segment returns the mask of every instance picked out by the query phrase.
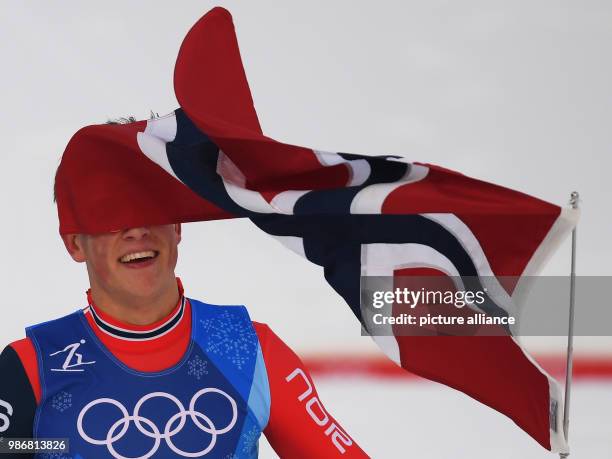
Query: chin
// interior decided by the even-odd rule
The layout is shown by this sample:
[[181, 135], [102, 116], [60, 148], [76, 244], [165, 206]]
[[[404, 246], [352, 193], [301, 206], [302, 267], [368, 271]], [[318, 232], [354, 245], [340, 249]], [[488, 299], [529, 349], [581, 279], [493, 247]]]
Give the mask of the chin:
[[163, 282], [159, 278], [156, 277], [152, 278], [138, 278], [128, 281], [124, 286], [124, 290], [131, 296], [142, 298], [146, 298], [155, 296], [162, 290]]

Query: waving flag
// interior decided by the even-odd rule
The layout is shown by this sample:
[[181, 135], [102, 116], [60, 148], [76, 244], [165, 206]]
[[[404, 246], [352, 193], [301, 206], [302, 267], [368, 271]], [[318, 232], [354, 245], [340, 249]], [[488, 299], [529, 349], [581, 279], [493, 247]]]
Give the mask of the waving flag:
[[[397, 276], [407, 267], [429, 269], [445, 275], [471, 276], [490, 283], [502, 276], [533, 276], [576, 223], [576, 213], [527, 195], [426, 163], [411, 163], [393, 155], [371, 156], [319, 151], [275, 141], [262, 133], [245, 75], [230, 14], [222, 8], [213, 9], [195, 24], [182, 43], [175, 68], [174, 85], [180, 108], [167, 116], [123, 125], [96, 125], [82, 128], [68, 144], [55, 180], [61, 233], [95, 233], [135, 226], [227, 218], [244, 217], [297, 253], [323, 267], [327, 283], [344, 298], [358, 320], [365, 324], [360, 305], [360, 276], [376, 275]], [[544, 447], [552, 451], [568, 450], [562, 431], [563, 402], [558, 383], [537, 365], [511, 335], [458, 337], [428, 336], [397, 336], [373, 337], [389, 357], [406, 370], [457, 389], [508, 416]], [[509, 314], [510, 303], [492, 302], [499, 314]], [[504, 286], [508, 298], [512, 300], [517, 285]]]

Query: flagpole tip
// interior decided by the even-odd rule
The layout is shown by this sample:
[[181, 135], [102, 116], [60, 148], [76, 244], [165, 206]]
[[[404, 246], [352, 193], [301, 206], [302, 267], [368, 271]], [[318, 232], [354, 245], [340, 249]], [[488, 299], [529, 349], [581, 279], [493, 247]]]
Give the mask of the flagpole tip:
[[578, 192], [577, 191], [573, 191], [570, 196], [569, 204], [573, 207], [571, 208], [576, 208], [578, 207], [579, 199], [580, 197]]

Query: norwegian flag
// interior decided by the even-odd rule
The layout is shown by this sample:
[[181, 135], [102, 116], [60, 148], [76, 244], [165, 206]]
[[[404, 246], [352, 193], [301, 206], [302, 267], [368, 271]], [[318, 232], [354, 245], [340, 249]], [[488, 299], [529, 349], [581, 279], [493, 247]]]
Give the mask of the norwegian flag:
[[[396, 156], [369, 156], [318, 151], [275, 141], [262, 134], [240, 57], [230, 13], [217, 7], [200, 19], [186, 36], [179, 53], [174, 74], [175, 92], [181, 108], [166, 116], [124, 125], [97, 125], [85, 127], [74, 136], [65, 151], [55, 182], [61, 233], [95, 233], [133, 226], [226, 218], [245, 217], [298, 254], [323, 267], [327, 282], [341, 295], [364, 326], [360, 302], [360, 276], [379, 275], [405, 275], [407, 266], [452, 276], [476, 277], [489, 284], [506, 275], [521, 279], [538, 273], [544, 262], [575, 225], [577, 213], [515, 191], [475, 179], [434, 165], [408, 162]], [[373, 336], [389, 358], [406, 370], [455, 388], [506, 415], [545, 448], [555, 452], [568, 451], [562, 428], [563, 401], [559, 385], [526, 352], [511, 335], [455, 337], [433, 336]], [[518, 285], [504, 285], [506, 300], [492, 302], [498, 314], [509, 314]]]

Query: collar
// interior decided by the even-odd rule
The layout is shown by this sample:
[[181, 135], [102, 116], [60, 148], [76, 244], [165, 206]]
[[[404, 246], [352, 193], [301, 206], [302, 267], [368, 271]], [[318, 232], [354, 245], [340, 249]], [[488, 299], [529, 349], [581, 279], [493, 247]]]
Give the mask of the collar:
[[134, 341], [149, 340], [157, 338], [168, 333], [176, 327], [181, 321], [185, 314], [186, 304], [186, 300], [183, 287], [181, 280], [177, 277], [177, 287], [179, 291], [179, 300], [177, 304], [167, 316], [149, 325], [136, 325], [123, 322], [101, 311], [94, 303], [90, 288], [86, 293], [88, 302], [88, 306], [83, 310], [86, 315], [90, 313], [94, 323], [104, 333], [123, 340]]

